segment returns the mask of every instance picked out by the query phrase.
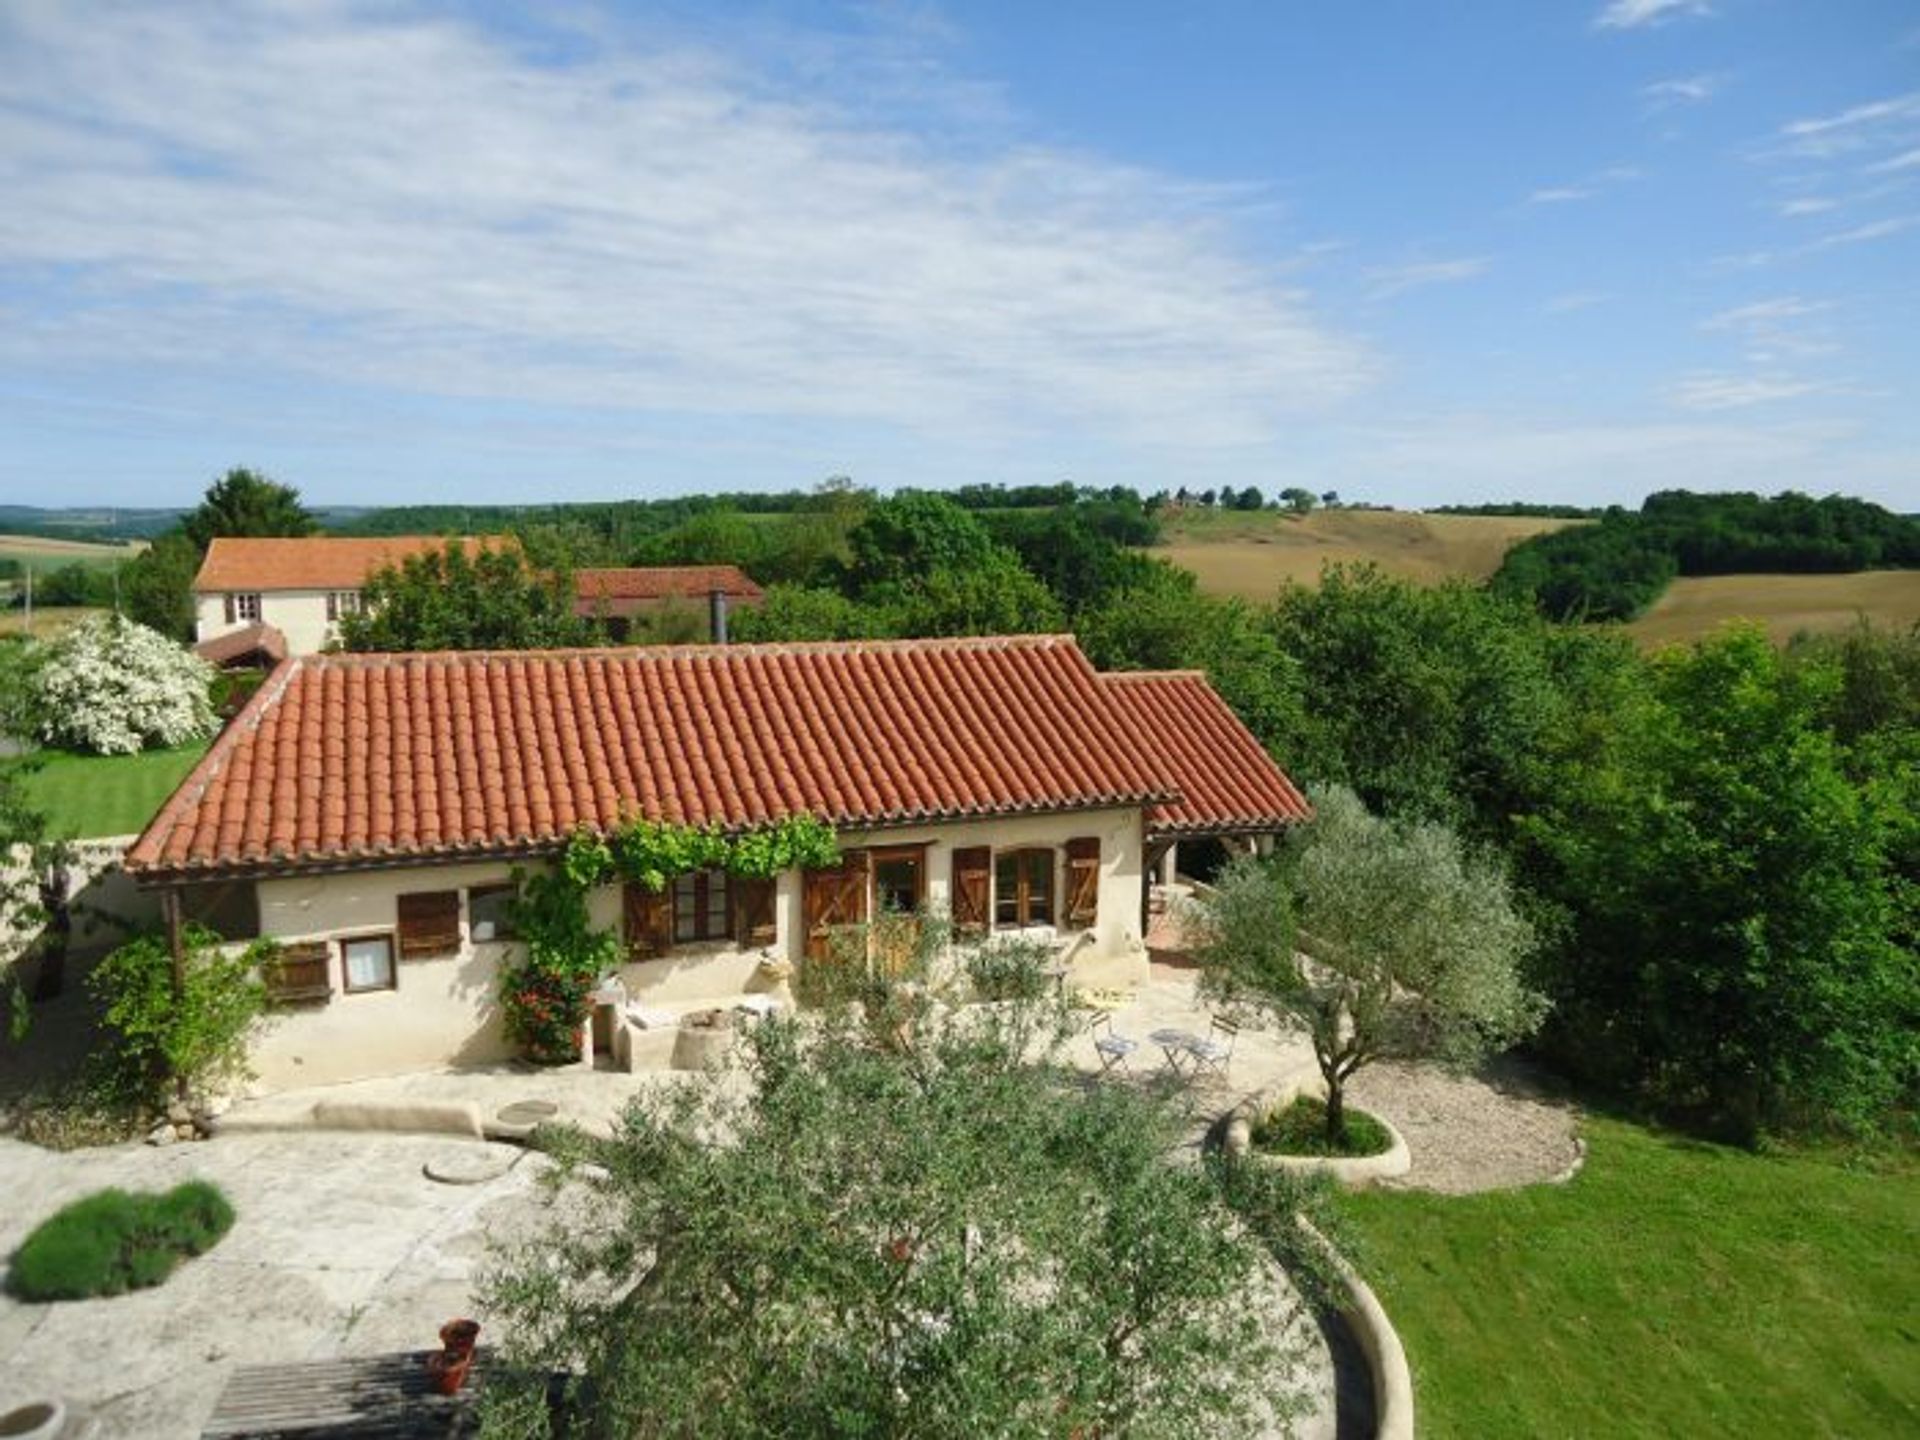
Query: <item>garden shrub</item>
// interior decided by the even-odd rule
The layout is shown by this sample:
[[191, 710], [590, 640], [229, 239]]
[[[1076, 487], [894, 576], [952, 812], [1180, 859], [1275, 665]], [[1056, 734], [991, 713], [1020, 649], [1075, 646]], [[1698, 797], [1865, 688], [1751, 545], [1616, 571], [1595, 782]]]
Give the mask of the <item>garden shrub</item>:
[[212, 734], [218, 726], [209, 697], [214, 671], [204, 660], [152, 630], [116, 615], [83, 621], [47, 643], [33, 678], [32, 703], [41, 739], [54, 745], [97, 754], [131, 754], [152, 746], [172, 747]]
[[1039, 942], [1015, 940], [981, 944], [971, 949], [965, 958], [965, 970], [977, 997], [984, 1001], [1029, 1001], [1043, 998], [1053, 982], [1046, 969], [1053, 959], [1052, 948]]
[[1350, 1107], [1344, 1111], [1344, 1133], [1339, 1144], [1328, 1144], [1326, 1102], [1316, 1097], [1302, 1095], [1283, 1109], [1265, 1115], [1253, 1128], [1251, 1137], [1255, 1147], [1282, 1155], [1360, 1157], [1383, 1154], [1392, 1148], [1392, 1135], [1374, 1116]]
[[8, 1273], [9, 1288], [20, 1298], [31, 1301], [79, 1299], [113, 1295], [161, 1284], [181, 1260], [206, 1252], [226, 1234], [235, 1219], [233, 1209], [220, 1190], [205, 1181], [189, 1181], [163, 1193], [104, 1190], [66, 1206], [36, 1228], [16, 1252]]

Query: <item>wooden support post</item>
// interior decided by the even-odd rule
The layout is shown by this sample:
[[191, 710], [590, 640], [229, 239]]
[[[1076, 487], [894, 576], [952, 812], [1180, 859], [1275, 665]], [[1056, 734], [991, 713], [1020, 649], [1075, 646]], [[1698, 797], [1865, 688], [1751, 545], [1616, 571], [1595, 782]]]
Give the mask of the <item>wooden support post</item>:
[[[183, 1003], [186, 987], [186, 958], [182, 922], [181, 893], [179, 887], [170, 887], [162, 895], [162, 909], [167, 931], [171, 965], [171, 983], [172, 997], [176, 1007]], [[188, 1099], [185, 1076], [175, 1074], [172, 1078], [177, 1099], [184, 1103]]]

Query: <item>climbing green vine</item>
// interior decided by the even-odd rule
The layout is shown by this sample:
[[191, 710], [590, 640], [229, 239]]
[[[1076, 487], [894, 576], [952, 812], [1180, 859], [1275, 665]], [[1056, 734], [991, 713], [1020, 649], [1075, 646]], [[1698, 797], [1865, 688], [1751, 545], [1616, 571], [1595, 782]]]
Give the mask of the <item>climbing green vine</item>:
[[840, 853], [832, 828], [813, 816], [794, 815], [752, 830], [730, 834], [715, 827], [694, 827], [636, 819], [606, 834], [584, 829], [574, 832], [554, 869], [515, 874], [514, 925], [525, 946], [524, 957], [501, 972], [505, 1033], [532, 1058], [556, 1062], [577, 1058], [588, 1009], [587, 998], [596, 980], [617, 965], [621, 951], [617, 934], [593, 926], [587, 897], [596, 886], [628, 879], [654, 892], [665, 890], [677, 874], [716, 868], [746, 877], [769, 878], [788, 868], [836, 864]]

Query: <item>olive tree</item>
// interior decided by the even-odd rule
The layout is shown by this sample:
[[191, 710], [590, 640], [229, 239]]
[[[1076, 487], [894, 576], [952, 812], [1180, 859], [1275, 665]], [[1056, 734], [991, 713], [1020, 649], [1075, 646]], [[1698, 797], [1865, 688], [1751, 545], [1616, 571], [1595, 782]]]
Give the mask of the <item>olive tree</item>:
[[1545, 1013], [1543, 1002], [1522, 982], [1521, 969], [1534, 944], [1533, 929], [1517, 909], [1503, 871], [1437, 822], [1395, 822], [1371, 815], [1351, 791], [1336, 787], [1315, 795], [1316, 813], [1272, 862], [1246, 857], [1230, 865], [1209, 898], [1194, 903], [1203, 990], [1226, 1005], [1260, 1011], [1306, 1030], [1327, 1090], [1327, 1137], [1333, 1145], [1344, 1141], [1344, 1086], [1359, 1069], [1376, 1059], [1433, 1057], [1454, 1064], [1469, 1064], [1532, 1033]]
[[866, 1435], [1190, 1436], [1255, 1433], [1298, 1409], [1297, 1354], [1275, 1338], [1289, 1313], [1286, 1291], [1275, 1283], [1246, 1200], [1205, 1167], [1169, 1162], [1178, 1131], [1156, 1098], [1129, 1087], [1101, 1085], [1032, 1057], [1048, 1023], [1037, 1011], [997, 1006], [924, 1014], [911, 1045], [884, 1042], [846, 1011], [754, 1027], [742, 1085], [695, 1082], [638, 1096], [606, 1142], [566, 1132], [547, 1137], [557, 1158], [553, 1221], [499, 1252], [480, 1299], [503, 1348], [486, 1393], [485, 1434], [549, 1434], [546, 1376], [561, 1369], [589, 1434], [613, 1436]]

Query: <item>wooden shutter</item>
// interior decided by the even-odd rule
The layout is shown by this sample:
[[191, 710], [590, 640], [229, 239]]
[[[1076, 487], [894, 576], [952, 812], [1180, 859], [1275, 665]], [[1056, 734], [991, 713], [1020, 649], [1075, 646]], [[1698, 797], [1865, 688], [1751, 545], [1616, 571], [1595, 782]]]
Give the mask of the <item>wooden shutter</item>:
[[867, 917], [868, 872], [867, 853], [862, 850], [842, 851], [841, 864], [836, 868], [805, 871], [803, 883], [803, 907], [805, 926], [805, 953], [809, 959], [824, 959], [828, 953], [831, 930], [836, 927], [863, 923]]
[[262, 976], [270, 998], [279, 1003], [326, 1002], [331, 1000], [330, 945], [324, 941], [282, 945], [277, 957], [262, 966]]
[[951, 916], [956, 931], [967, 936], [982, 933], [989, 928], [992, 858], [990, 847], [956, 847], [952, 856]]
[[773, 945], [777, 937], [776, 903], [777, 885], [773, 878], [735, 876], [732, 882], [734, 933], [736, 942], [744, 947], [761, 947]]
[[673, 936], [673, 908], [671, 887], [657, 892], [629, 880], [623, 887], [623, 926], [629, 960], [642, 960], [666, 954], [671, 949]]
[[234, 624], [236, 620], [236, 609], [235, 596], [231, 593], [227, 593], [223, 596], [225, 623]]
[[1096, 836], [1069, 840], [1066, 846], [1066, 865], [1067, 877], [1065, 915], [1067, 924], [1076, 927], [1092, 927], [1097, 917], [1100, 870], [1100, 841]]
[[398, 896], [399, 957], [403, 960], [417, 960], [451, 955], [458, 952], [460, 944], [459, 918], [460, 903], [458, 890], [403, 893]]

